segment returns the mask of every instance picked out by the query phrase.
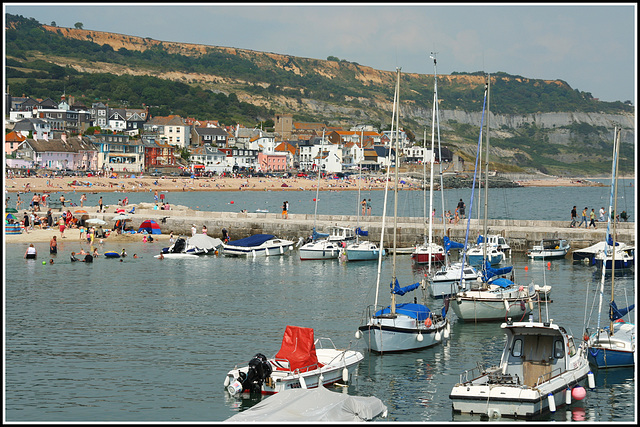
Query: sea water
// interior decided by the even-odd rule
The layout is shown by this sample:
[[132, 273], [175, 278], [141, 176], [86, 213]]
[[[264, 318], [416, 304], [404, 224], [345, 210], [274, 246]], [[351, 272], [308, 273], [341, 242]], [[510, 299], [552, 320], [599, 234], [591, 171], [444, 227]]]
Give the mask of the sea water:
[[[244, 209], [249, 212], [264, 211], [280, 214], [284, 200], [289, 202], [291, 214], [305, 214], [334, 215], [356, 215], [361, 208], [362, 199], [371, 199], [372, 216], [382, 216], [384, 202], [384, 190], [361, 190], [359, 196], [357, 190], [347, 191], [320, 191], [317, 196], [315, 190], [291, 191], [276, 186], [266, 191], [169, 191], [161, 194], [170, 205], [181, 205], [204, 211], [239, 212]], [[573, 206], [577, 206], [578, 221], [584, 206], [595, 210], [597, 216], [601, 207], [608, 211], [611, 190], [610, 181], [600, 180], [606, 187], [549, 187], [489, 188], [488, 216], [493, 219], [565, 220], [570, 223], [570, 212]], [[79, 206], [80, 195], [87, 194], [86, 206], [97, 206], [99, 198], [103, 198], [103, 205], [115, 206], [127, 196], [130, 204], [155, 202], [153, 190], [95, 193], [89, 188], [67, 192], [52, 192], [50, 198], [55, 201], [63, 194], [68, 206], [70, 200]], [[472, 189], [444, 189], [444, 211], [450, 211], [453, 217], [458, 202], [461, 198], [466, 206], [466, 214], [476, 218], [484, 218], [484, 190], [475, 190], [473, 203], [471, 199]], [[422, 218], [429, 209], [429, 194], [424, 195], [422, 191], [405, 189], [398, 192], [398, 216]], [[621, 178], [619, 182], [617, 206], [619, 212], [626, 211], [630, 221], [635, 221], [635, 180]], [[433, 205], [438, 219], [442, 217], [442, 196], [439, 190], [433, 192]], [[387, 215], [393, 215], [394, 210], [393, 195], [390, 191], [387, 206]], [[28, 208], [28, 202], [23, 202], [22, 209]], [[17, 200], [14, 195], [11, 200]]]
[[[389, 417], [380, 421], [411, 422], [479, 421], [479, 416], [453, 415], [448, 395], [462, 372], [477, 364], [498, 364], [505, 339], [499, 323], [460, 323], [450, 311], [451, 335], [443, 344], [415, 352], [379, 355], [366, 353], [365, 344], [354, 336], [368, 304], [374, 303], [377, 274], [377, 262], [348, 263], [342, 260], [300, 261], [297, 250], [280, 257], [250, 259], [209, 256], [196, 259], [153, 259], [165, 242], [126, 244], [128, 256], [122, 260], [99, 257], [92, 263], [69, 262], [69, 252], [78, 250], [81, 243], [63, 239], [57, 255], [48, 256], [45, 244], [38, 244], [38, 260], [22, 259], [28, 243], [5, 246], [5, 419], [9, 422], [173, 422], [222, 421], [262, 400], [230, 396], [223, 385], [226, 373], [237, 365], [245, 365], [257, 353], [273, 356], [278, 350], [287, 324], [314, 328], [316, 337], [330, 337], [338, 347], [363, 350], [365, 357], [348, 387], [331, 388], [339, 393], [380, 398], [388, 408]], [[564, 259], [545, 262], [514, 255], [513, 262], [517, 282], [552, 285], [552, 302], [542, 310], [541, 316], [565, 327], [581, 341], [586, 317], [596, 320], [597, 304], [592, 305], [601, 276], [594, 267]], [[596, 389], [587, 391], [587, 397], [544, 418], [551, 421], [630, 422], [636, 420], [636, 394], [635, 369], [596, 371]], [[621, 307], [635, 300], [634, 271], [615, 276], [616, 301]], [[409, 256], [397, 256], [396, 274], [402, 286], [421, 280], [426, 271], [413, 266]], [[379, 304], [388, 304], [393, 260], [386, 257], [382, 263]], [[106, 242], [97, 249], [121, 251], [122, 247]], [[430, 308], [440, 310], [443, 301], [429, 300]], [[612, 279], [607, 275], [605, 293], [605, 308]], [[399, 302], [411, 300], [413, 295], [399, 297]], [[52, 257], [55, 263], [42, 265]]]

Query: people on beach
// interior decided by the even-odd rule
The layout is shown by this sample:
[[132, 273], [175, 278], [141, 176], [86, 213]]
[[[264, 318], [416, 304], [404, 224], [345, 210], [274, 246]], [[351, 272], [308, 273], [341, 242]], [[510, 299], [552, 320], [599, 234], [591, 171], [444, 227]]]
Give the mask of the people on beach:
[[604, 222], [605, 220], [605, 211], [604, 207], [601, 207], [599, 213], [599, 222]]
[[207, 229], [206, 225], [203, 225], [202, 230], [202, 234], [207, 235]]
[[576, 206], [574, 205], [571, 211], [571, 220], [570, 227], [573, 228], [574, 228], [577, 223], [577, 213]]
[[193, 223], [191, 228], [192, 236], [195, 236], [197, 232], [196, 225], [194, 224]]
[[365, 216], [366, 212], [366, 208], [367, 204], [366, 198], [364, 198], [361, 203], [362, 209], [362, 216]]
[[50, 254], [57, 254], [57, 237], [54, 235], [50, 241]]
[[584, 222], [585, 228], [589, 227], [588, 226], [587, 219], [587, 215], [588, 209], [586, 206], [582, 212], [582, 219], [580, 223], [579, 222], [578, 227], [581, 227]]
[[223, 239], [224, 243], [228, 243], [230, 239], [228, 231], [226, 228], [222, 228], [222, 241]]
[[287, 202], [285, 201], [282, 206], [282, 216], [280, 216], [284, 219], [287, 219], [288, 217], [288, 215]]
[[83, 205], [86, 200], [86, 194], [82, 194], [80, 198], [80, 206], [83, 207]]
[[103, 200], [102, 195], [99, 199], [99, 203], [98, 201], [99, 207], [99, 211], [97, 211], [101, 213], [103, 210]]
[[[459, 218], [465, 218], [465, 205], [462, 199], [460, 199], [458, 205], [457, 204], [458, 210]], [[456, 222], [457, 224], [457, 221]]]
[[595, 230], [597, 228], [595, 222], [595, 220], [596, 216], [593, 207], [590, 213], [590, 222], [588, 227], [587, 228], [591, 227], [592, 224]]
[[66, 226], [64, 218], [61, 216], [59, 220], [59, 229], [61, 237], [62, 238], [66, 238], [66, 236], [64, 236], [64, 233]]
[[370, 197], [367, 201], [367, 216], [371, 216], [372, 208], [372, 203]]
[[24, 256], [25, 259], [36, 259], [37, 257], [37, 251], [33, 243], [31, 243], [27, 249]]

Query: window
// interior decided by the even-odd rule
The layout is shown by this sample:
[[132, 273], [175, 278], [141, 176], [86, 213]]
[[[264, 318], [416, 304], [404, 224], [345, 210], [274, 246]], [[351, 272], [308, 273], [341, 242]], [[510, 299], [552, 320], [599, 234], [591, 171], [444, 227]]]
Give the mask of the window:
[[554, 343], [554, 358], [555, 358], [559, 359], [564, 357], [564, 348], [563, 341], [557, 339]]
[[513, 357], [521, 357], [522, 355], [522, 347], [523, 343], [521, 338], [517, 338], [519, 339], [514, 340], [511, 353]]

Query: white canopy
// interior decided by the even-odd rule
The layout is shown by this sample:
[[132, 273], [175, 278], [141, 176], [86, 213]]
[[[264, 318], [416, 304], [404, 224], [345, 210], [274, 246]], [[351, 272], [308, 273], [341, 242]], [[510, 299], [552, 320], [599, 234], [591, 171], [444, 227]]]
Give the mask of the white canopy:
[[333, 392], [321, 386], [313, 389], [296, 389], [286, 390], [264, 399], [254, 406], [229, 418], [224, 422], [249, 422], [282, 421], [308, 422], [313, 421], [340, 421], [349, 422], [370, 420], [381, 414], [385, 418], [387, 414], [387, 408], [380, 399], [372, 397], [351, 396], [345, 393]]

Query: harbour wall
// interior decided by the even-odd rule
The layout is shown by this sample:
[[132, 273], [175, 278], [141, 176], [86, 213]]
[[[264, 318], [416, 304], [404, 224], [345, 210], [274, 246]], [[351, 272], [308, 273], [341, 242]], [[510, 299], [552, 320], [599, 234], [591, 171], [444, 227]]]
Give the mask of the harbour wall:
[[[319, 215], [314, 219], [314, 214], [289, 214], [288, 219], [282, 219], [280, 213], [267, 213], [215, 212], [195, 210], [179, 206], [173, 206], [169, 211], [140, 208], [136, 208], [135, 213], [130, 215], [131, 221], [127, 223], [136, 229], [145, 219], [152, 219], [160, 225], [162, 233], [167, 234], [172, 231], [176, 235], [190, 236], [193, 223], [200, 234], [203, 225], [207, 226], [208, 236], [222, 238], [222, 228], [226, 228], [233, 240], [262, 233], [296, 241], [301, 237], [309, 237], [313, 230], [314, 224], [318, 232], [327, 232], [331, 226], [338, 225], [355, 228], [358, 224], [370, 234], [366, 239], [379, 243], [382, 226], [382, 216], [358, 217], [354, 215]], [[605, 240], [606, 224], [600, 222], [597, 229], [569, 228], [569, 221], [507, 220], [489, 220], [487, 234], [497, 234], [507, 237], [513, 252], [524, 252], [543, 239], [552, 238], [566, 239], [573, 249], [580, 249]], [[399, 217], [397, 223], [397, 248], [408, 248], [424, 241], [425, 225], [422, 218], [410, 217]], [[445, 233], [454, 241], [464, 242], [467, 226], [467, 220], [462, 220], [457, 224], [447, 224], [444, 228], [441, 222], [434, 223], [432, 231], [434, 242], [441, 244]], [[621, 222], [616, 225], [617, 241], [635, 245], [635, 222]], [[483, 232], [483, 221], [472, 219], [469, 226], [469, 240], [474, 243], [477, 236]], [[393, 218], [386, 218], [384, 244], [386, 248], [393, 246]], [[109, 224], [105, 227], [113, 227], [115, 213], [91, 213], [91, 216], [103, 219]]]

